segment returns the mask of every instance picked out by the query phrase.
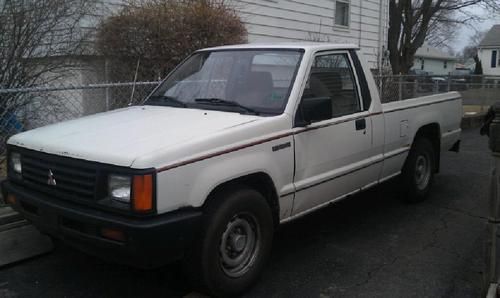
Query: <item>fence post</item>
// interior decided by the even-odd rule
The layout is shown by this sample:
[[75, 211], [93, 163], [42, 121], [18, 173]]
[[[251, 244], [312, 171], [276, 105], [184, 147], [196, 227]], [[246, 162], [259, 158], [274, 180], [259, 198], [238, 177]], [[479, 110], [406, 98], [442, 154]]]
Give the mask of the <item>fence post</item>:
[[[109, 111], [110, 101], [110, 92], [109, 87], [106, 87], [105, 90], [105, 111]], [[105, 67], [104, 72], [105, 78], [104, 78], [106, 83], [109, 83], [109, 62], [108, 58], [105, 58], [104, 69]]]
[[496, 288], [498, 285], [497, 250], [497, 233], [500, 222], [500, 182], [499, 178], [500, 168], [500, 104], [495, 104], [494, 109], [495, 117], [490, 126], [489, 135], [489, 147], [492, 153], [494, 160], [494, 167], [491, 174], [490, 197], [489, 208], [490, 212], [488, 216], [488, 231], [486, 243], [486, 256], [485, 285], [484, 289], [486, 293], [488, 288], [494, 287], [496, 293]]
[[403, 96], [402, 91], [403, 93], [402, 86], [402, 75], [399, 75], [398, 78], [399, 78], [398, 81], [398, 99], [400, 102], [403, 98]]
[[413, 97], [418, 97], [417, 92], [418, 94], [418, 79], [416, 76], [414, 80], [413, 93]]

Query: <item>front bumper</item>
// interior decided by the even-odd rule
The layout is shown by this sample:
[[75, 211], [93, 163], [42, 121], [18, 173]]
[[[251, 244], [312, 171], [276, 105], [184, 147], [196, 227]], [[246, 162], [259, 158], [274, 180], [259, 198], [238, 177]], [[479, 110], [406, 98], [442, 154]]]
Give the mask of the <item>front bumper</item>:
[[[93, 255], [115, 262], [142, 268], [152, 268], [161, 266], [181, 258], [197, 236], [200, 225], [202, 212], [194, 209], [173, 211], [162, 215], [140, 218], [117, 215], [59, 200], [55, 200], [38, 193], [34, 193], [8, 181], [3, 181], [2, 186], [2, 192], [5, 199], [9, 193], [17, 198], [11, 206], [34, 224], [40, 231], [58, 239], [86, 253]], [[123, 232], [125, 236], [123, 241], [111, 240], [102, 236], [101, 232], [103, 228], [109, 228]]]

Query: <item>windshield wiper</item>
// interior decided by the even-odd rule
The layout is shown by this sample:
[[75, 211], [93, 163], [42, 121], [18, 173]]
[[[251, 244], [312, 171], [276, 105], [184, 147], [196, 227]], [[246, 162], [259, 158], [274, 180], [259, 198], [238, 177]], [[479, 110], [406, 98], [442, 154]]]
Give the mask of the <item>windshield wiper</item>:
[[150, 100], [155, 101], [159, 103], [164, 102], [168, 103], [172, 103], [178, 106], [185, 108], [187, 108], [187, 104], [179, 100], [174, 97], [169, 96], [165, 95], [154, 95], [150, 97], [149, 97], [148, 101]]
[[259, 112], [251, 108], [242, 105], [236, 102], [228, 100], [217, 98], [198, 98], [194, 100], [195, 102], [200, 103], [212, 105], [228, 106], [235, 107], [239, 108], [253, 114], [257, 115], [261, 114]]

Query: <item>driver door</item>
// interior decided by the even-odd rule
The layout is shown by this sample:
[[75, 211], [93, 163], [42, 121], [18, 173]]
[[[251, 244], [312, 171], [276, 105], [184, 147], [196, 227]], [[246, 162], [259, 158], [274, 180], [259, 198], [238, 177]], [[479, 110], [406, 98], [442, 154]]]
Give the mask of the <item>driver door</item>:
[[296, 189], [293, 211], [293, 216], [341, 197], [377, 180], [379, 168], [372, 166], [372, 121], [367, 107], [363, 107], [356, 76], [353, 70], [352, 61], [347, 51], [334, 52], [318, 54], [315, 58], [309, 76], [296, 116], [296, 125], [305, 127], [294, 136], [296, 155], [296, 168], [294, 181]]

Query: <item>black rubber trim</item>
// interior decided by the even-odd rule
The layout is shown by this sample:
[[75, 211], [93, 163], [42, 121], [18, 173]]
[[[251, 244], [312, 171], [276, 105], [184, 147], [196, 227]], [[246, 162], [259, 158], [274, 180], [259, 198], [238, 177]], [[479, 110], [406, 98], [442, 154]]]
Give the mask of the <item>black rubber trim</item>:
[[459, 153], [457, 152], [460, 152], [460, 148], [461, 140], [457, 140], [449, 150], [450, 151]]
[[362, 66], [356, 51], [354, 50], [349, 50], [350, 55], [352, 60], [353, 61], [355, 70], [357, 75], [363, 102], [363, 107], [364, 111], [368, 111], [370, 107], [372, 102], [371, 93], [363, 70], [363, 66]]

